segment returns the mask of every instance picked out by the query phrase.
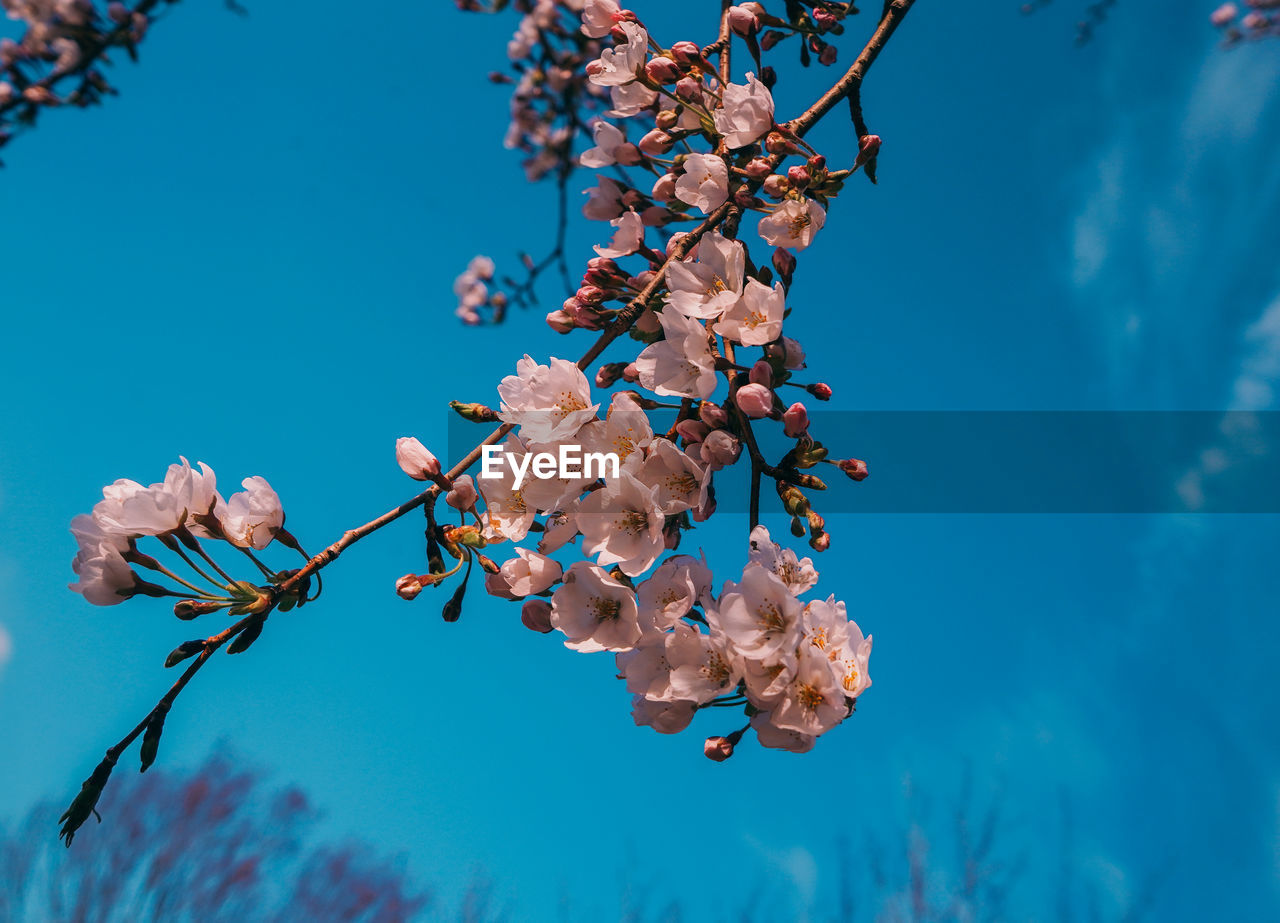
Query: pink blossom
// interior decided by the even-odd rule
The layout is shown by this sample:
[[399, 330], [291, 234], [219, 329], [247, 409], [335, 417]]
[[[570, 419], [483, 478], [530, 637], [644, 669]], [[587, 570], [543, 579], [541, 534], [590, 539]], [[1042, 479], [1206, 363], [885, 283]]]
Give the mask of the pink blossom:
[[614, 14], [619, 12], [620, 8], [616, 0], [586, 0], [583, 6], [581, 15], [582, 21], [581, 32], [589, 38], [602, 38], [609, 34], [614, 25]]
[[809, 424], [808, 412], [802, 403], [795, 402], [783, 412], [784, 434], [790, 438], [797, 438], [807, 432]]
[[437, 458], [415, 437], [400, 437], [396, 443], [395, 452], [397, 462], [404, 472], [414, 479], [421, 481], [434, 479], [440, 475], [441, 467]]
[[640, 215], [633, 211], [628, 211], [609, 223], [616, 229], [609, 246], [593, 245], [595, 252], [603, 257], [615, 258], [633, 254], [643, 245], [644, 233], [644, 225]]
[[606, 120], [597, 120], [593, 127], [593, 138], [595, 146], [583, 152], [579, 157], [579, 162], [583, 167], [596, 168], [604, 167], [615, 163], [617, 149], [626, 142], [624, 131]]
[[777, 339], [781, 333], [785, 308], [785, 291], [780, 283], [775, 283], [772, 289], [753, 278], [748, 278], [741, 297], [713, 327], [716, 332], [743, 345], [763, 345]]

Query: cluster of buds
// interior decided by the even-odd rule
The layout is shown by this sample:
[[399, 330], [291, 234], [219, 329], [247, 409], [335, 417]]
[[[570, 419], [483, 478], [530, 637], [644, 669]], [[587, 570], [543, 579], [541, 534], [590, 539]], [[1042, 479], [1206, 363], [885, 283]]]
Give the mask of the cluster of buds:
[[[96, 65], [110, 48], [123, 47], [132, 57], [149, 28], [149, 10], [158, 4], [158, 0], [145, 0], [132, 6], [117, 1], [100, 6], [89, 0], [0, 0], [0, 6], [10, 19], [24, 22], [27, 30], [19, 40], [0, 38], [0, 147], [9, 140], [13, 127], [33, 127], [42, 109], [60, 106], [86, 107], [101, 102], [104, 96], [115, 92]], [[73, 85], [69, 92], [59, 89], [65, 79]]]
[[1210, 22], [1222, 32], [1224, 43], [1231, 44], [1280, 35], [1280, 0], [1242, 0], [1243, 9], [1235, 2], [1224, 3], [1211, 13]]

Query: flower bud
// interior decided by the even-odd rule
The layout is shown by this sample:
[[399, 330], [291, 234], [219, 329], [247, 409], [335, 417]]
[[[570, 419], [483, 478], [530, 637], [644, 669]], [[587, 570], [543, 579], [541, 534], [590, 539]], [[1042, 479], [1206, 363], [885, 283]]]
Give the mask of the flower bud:
[[479, 529], [474, 526], [462, 525], [445, 529], [444, 536], [446, 542], [477, 549], [485, 547], [486, 541]]
[[663, 533], [665, 550], [670, 551], [674, 551], [678, 549], [681, 539], [682, 530], [678, 518], [671, 518], [665, 524]]
[[201, 615], [218, 611], [222, 606], [216, 602], [208, 601], [186, 600], [181, 600], [174, 604], [174, 615], [183, 620], [192, 620]]
[[734, 190], [733, 200], [738, 207], [744, 210], [760, 209], [764, 203], [760, 198], [751, 194], [747, 186], [743, 185], [738, 187]]
[[723, 429], [718, 429], [709, 433], [701, 444], [701, 457], [703, 462], [717, 469], [733, 464], [741, 454], [741, 443], [734, 435]]
[[457, 401], [451, 401], [450, 406], [455, 412], [470, 422], [498, 422], [497, 412], [483, 404], [475, 403], [465, 403]]
[[788, 438], [797, 438], [807, 432], [809, 425], [809, 418], [806, 409], [802, 403], [795, 402], [783, 413], [784, 433]]
[[403, 576], [397, 580], [395, 585], [397, 594], [403, 599], [408, 600], [413, 600], [421, 593], [424, 587], [419, 576], [411, 573]]
[[821, 532], [812, 535], [809, 541], [810, 547], [819, 552], [823, 552], [829, 549], [830, 545], [829, 533]]
[[825, 66], [829, 66], [835, 63], [838, 58], [838, 50], [836, 46], [831, 44], [824, 44], [818, 56], [819, 63]]
[[694, 66], [710, 70], [710, 66], [697, 44], [688, 40], [675, 42], [670, 49], [670, 56], [679, 64], [687, 67]]
[[764, 145], [768, 152], [774, 154], [794, 154], [799, 153], [798, 147], [790, 140], [780, 132], [776, 131], [772, 131], [766, 137]]
[[810, 172], [806, 166], [802, 165], [795, 165], [788, 168], [787, 174], [787, 178], [792, 187], [798, 189], [804, 189], [809, 185], [811, 178]]
[[754, 384], [763, 385], [767, 387], [772, 385], [773, 370], [769, 363], [763, 359], [757, 361], [752, 367], [749, 374], [749, 381]]
[[451, 507], [464, 512], [474, 506], [478, 496], [472, 476], [463, 474], [455, 480], [452, 488], [445, 494], [445, 501]]
[[623, 379], [630, 383], [636, 383], [639, 379], [638, 370], [635, 363], [633, 362], [627, 364], [624, 369], [622, 375]]
[[506, 578], [500, 571], [494, 573], [486, 573], [484, 580], [484, 586], [487, 593], [495, 597], [513, 601], [521, 598], [513, 593]]
[[645, 66], [645, 74], [652, 82], [663, 85], [673, 83], [681, 79], [683, 70], [668, 56], [656, 56], [647, 62]]
[[662, 109], [655, 117], [655, 124], [657, 128], [668, 132], [675, 128], [679, 119], [678, 115], [674, 109]]
[[809, 394], [822, 401], [829, 401], [832, 395], [832, 389], [825, 383], [818, 382], [810, 385], [806, 388]]
[[803, 521], [798, 517], [793, 516], [790, 521], [790, 531], [793, 536], [799, 538], [804, 537], [806, 530]]
[[670, 201], [675, 198], [676, 182], [676, 177], [670, 173], [665, 173], [657, 179], [652, 188], [651, 193], [652, 198], [658, 201]]
[[670, 238], [667, 243], [665, 250], [665, 255], [672, 258], [681, 241], [688, 236], [688, 232], [676, 232]]
[[396, 460], [403, 471], [413, 479], [423, 481], [438, 478], [442, 471], [438, 460], [416, 437], [400, 437], [396, 443]]
[[756, 157], [747, 163], [744, 169], [747, 176], [751, 179], [759, 181], [764, 179], [772, 173], [773, 166], [768, 159], [760, 157]]
[[685, 419], [678, 422], [675, 427], [677, 434], [683, 438], [688, 445], [702, 442], [711, 431], [708, 425], [699, 420]]
[[701, 103], [703, 99], [703, 85], [700, 80], [692, 76], [686, 76], [676, 82], [674, 90], [676, 96], [683, 101], [693, 103]]
[[789, 251], [783, 248], [776, 248], [772, 257], [772, 264], [785, 284], [789, 285], [797, 264], [797, 258]]
[[1238, 14], [1238, 6], [1234, 3], [1225, 3], [1214, 10], [1210, 17], [1211, 24], [1217, 27], [1222, 27], [1227, 25], [1233, 21]]
[[641, 151], [651, 156], [661, 155], [669, 152], [675, 143], [670, 135], [659, 129], [655, 129], [643, 136], [638, 145]]
[[614, 149], [614, 157], [618, 164], [624, 166], [634, 166], [640, 163], [644, 159], [638, 147], [634, 143], [626, 142]]
[[119, 26], [125, 24], [131, 19], [131, 12], [125, 4], [121, 2], [113, 2], [108, 5], [107, 13], [110, 19]]
[[542, 599], [529, 598], [524, 602], [521, 612], [521, 620], [523, 625], [531, 630], [541, 633], [550, 633], [553, 629], [551, 618], [551, 607], [549, 603]]
[[776, 199], [782, 199], [790, 189], [790, 184], [787, 178], [777, 174], [771, 174], [764, 179], [762, 188], [766, 195]]
[[576, 291], [574, 296], [579, 303], [586, 305], [597, 305], [603, 302], [606, 298], [607, 293], [602, 289], [593, 285], [583, 285]]
[[773, 392], [765, 385], [753, 382], [738, 388], [734, 398], [738, 408], [751, 419], [758, 419], [766, 416], [773, 410]]
[[547, 325], [557, 332], [563, 334], [567, 334], [576, 328], [572, 318], [562, 309], [557, 309], [546, 314], [546, 321]]
[[853, 169], [855, 170], [862, 166], [877, 156], [881, 146], [881, 138], [877, 135], [864, 135], [859, 140], [859, 152], [855, 160]]
[[756, 35], [760, 30], [760, 22], [758, 16], [744, 6], [731, 6], [728, 11], [728, 21], [730, 29], [736, 34], [745, 38]]
[[782, 39], [786, 37], [786, 33], [774, 30], [771, 30], [764, 33], [760, 41], [760, 46], [762, 50], [767, 52], [776, 46]]
[[829, 30], [837, 24], [837, 17], [828, 9], [824, 7], [815, 7], [811, 14], [815, 25], [824, 32]]
[[793, 516], [805, 516], [810, 508], [809, 501], [797, 487], [778, 481], [778, 494], [786, 512]]
[[727, 737], [719, 736], [713, 736], [707, 738], [704, 744], [704, 753], [708, 758], [718, 762], [723, 762], [732, 756], [734, 751], [734, 745]]
[[700, 404], [698, 410], [699, 419], [710, 428], [714, 429], [726, 426], [728, 422], [728, 413], [716, 403], [704, 400]]
[[595, 378], [595, 385], [599, 388], [609, 388], [621, 378], [626, 367], [626, 363], [616, 362], [602, 365], [597, 371]]
[[805, 355], [800, 343], [792, 338], [783, 336], [780, 340], [766, 347], [766, 355], [772, 359], [780, 361], [785, 369], [796, 370], [805, 368]]
[[869, 476], [869, 470], [867, 464], [862, 460], [854, 458], [850, 458], [837, 461], [836, 464], [847, 476], [856, 481], [861, 481]]

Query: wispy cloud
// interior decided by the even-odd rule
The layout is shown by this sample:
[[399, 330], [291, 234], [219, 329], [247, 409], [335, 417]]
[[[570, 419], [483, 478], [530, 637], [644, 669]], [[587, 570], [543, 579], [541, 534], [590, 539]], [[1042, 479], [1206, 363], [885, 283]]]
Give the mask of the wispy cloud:
[[0, 676], [2, 676], [5, 668], [12, 657], [13, 646], [11, 636], [4, 626], [0, 624]]

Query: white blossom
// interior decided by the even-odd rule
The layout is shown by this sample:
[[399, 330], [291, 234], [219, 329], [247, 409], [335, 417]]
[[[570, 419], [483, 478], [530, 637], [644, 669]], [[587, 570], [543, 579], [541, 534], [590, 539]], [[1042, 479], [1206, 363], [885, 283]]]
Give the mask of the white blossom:
[[616, 0], [586, 0], [582, 9], [582, 23], [581, 30], [584, 35], [591, 38], [601, 38], [609, 34], [614, 23], [613, 14], [619, 12], [620, 8]]
[[707, 613], [709, 625], [722, 633], [746, 656], [756, 659], [766, 659], [784, 649], [794, 649], [801, 637], [801, 619], [803, 607], [783, 582], [769, 569], [748, 564], [739, 583], [727, 582], [715, 610]]
[[600, 168], [616, 163], [615, 150], [626, 142], [625, 134], [616, 126], [605, 120], [597, 120], [593, 127], [594, 147], [586, 150], [579, 156], [579, 162], [582, 166], [590, 168]]
[[707, 319], [718, 317], [737, 303], [743, 291], [745, 256], [742, 242], [724, 237], [713, 231], [705, 235], [699, 243], [697, 260], [672, 261], [667, 268], [668, 295], [667, 304], [688, 317]]
[[769, 530], [761, 524], [752, 529], [749, 539], [750, 549], [748, 562], [760, 565], [778, 577], [790, 590], [793, 595], [800, 595], [815, 586], [818, 580], [818, 574], [810, 558], [799, 559], [794, 550], [782, 547], [771, 540]]
[[683, 175], [678, 178], [675, 185], [675, 195], [679, 200], [697, 208], [708, 214], [724, 203], [728, 197], [728, 168], [723, 158], [712, 154], [695, 154], [686, 155]]
[[758, 140], [768, 133], [773, 127], [774, 103], [770, 91], [752, 73], [748, 73], [746, 85], [726, 84], [722, 95], [723, 107], [714, 111], [713, 115], [716, 131], [724, 136], [727, 147], [733, 149], [744, 147]]
[[595, 418], [598, 405], [591, 403], [590, 386], [585, 376], [575, 363], [553, 357], [548, 366], [541, 365], [526, 354], [517, 364], [517, 374], [503, 379], [498, 388], [501, 403], [500, 418], [505, 422], [519, 425], [521, 437], [530, 442], [547, 443], [574, 438], [583, 425]]
[[636, 79], [637, 73], [644, 64], [647, 57], [648, 45], [648, 34], [642, 26], [635, 22], [623, 22], [619, 25], [626, 38], [625, 42], [603, 50], [599, 59], [588, 65], [587, 71], [591, 82], [600, 86], [617, 86], [630, 83]]
[[594, 245], [593, 249], [601, 257], [617, 258], [633, 254], [643, 245], [644, 235], [644, 226], [640, 215], [634, 211], [628, 211], [609, 223], [616, 229], [609, 246]]
[[825, 223], [825, 210], [816, 202], [807, 198], [786, 200], [759, 221], [758, 230], [761, 237], [772, 246], [792, 249], [797, 251], [805, 249]]
[[636, 359], [636, 367], [642, 386], [660, 395], [668, 395], [706, 399], [716, 390], [715, 360], [707, 340], [707, 331], [698, 320], [686, 317], [674, 310], [664, 310], [658, 316], [665, 334], [664, 339], [645, 348]]
[[279, 497], [264, 477], [254, 476], [242, 480], [243, 491], [233, 494], [226, 502], [225, 508], [220, 510], [218, 516], [227, 539], [236, 546], [261, 550], [268, 546], [284, 523], [284, 514]]
[[633, 576], [644, 573], [664, 550], [663, 528], [666, 520], [656, 498], [656, 488], [645, 485], [624, 468], [601, 489], [594, 491], [581, 501], [578, 516], [578, 528], [583, 533], [583, 551], [595, 556], [600, 565], [617, 564], [626, 575]]
[[781, 332], [785, 307], [785, 291], [780, 283], [775, 282], [772, 289], [753, 278], [748, 278], [741, 297], [712, 328], [722, 336], [747, 346], [765, 345], [778, 338]]
[[566, 646], [583, 652], [624, 651], [634, 647], [641, 637], [634, 594], [629, 588], [612, 577], [602, 568], [584, 560], [574, 563], [564, 575], [562, 584], [552, 595], [552, 625], [566, 636]]

